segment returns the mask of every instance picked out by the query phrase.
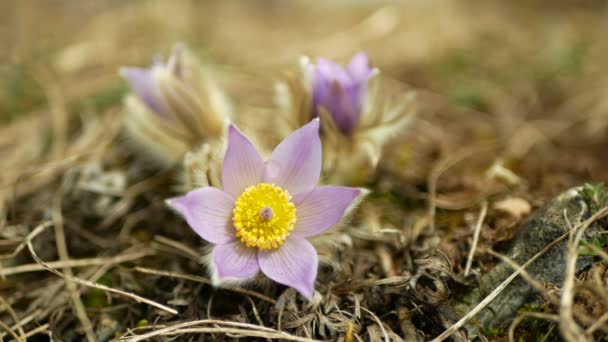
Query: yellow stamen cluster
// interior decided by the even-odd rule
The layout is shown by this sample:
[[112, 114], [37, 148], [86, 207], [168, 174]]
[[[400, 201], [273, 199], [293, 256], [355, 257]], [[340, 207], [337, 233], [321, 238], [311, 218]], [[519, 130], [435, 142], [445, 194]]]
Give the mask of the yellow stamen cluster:
[[289, 235], [295, 224], [296, 220], [296, 209], [294, 205], [291, 201], [291, 195], [285, 190], [272, 184], [261, 183], [256, 186], [250, 186], [239, 196], [235, 203], [235, 207], [233, 211], [233, 223], [236, 230], [236, 236], [248, 247], [257, 247], [260, 249], [271, 249], [279, 247]]

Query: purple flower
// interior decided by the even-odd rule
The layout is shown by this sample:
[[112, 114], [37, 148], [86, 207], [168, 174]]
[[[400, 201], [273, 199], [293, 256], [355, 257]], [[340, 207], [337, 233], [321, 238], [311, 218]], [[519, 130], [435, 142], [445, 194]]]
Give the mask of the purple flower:
[[367, 85], [369, 77], [375, 72], [369, 65], [368, 58], [364, 52], [359, 52], [352, 59], [346, 69], [334, 62], [323, 58], [318, 58], [316, 66], [312, 64], [309, 72], [312, 79], [312, 111], [313, 116], [319, 116], [320, 108], [324, 108], [330, 114], [340, 131], [346, 135], [350, 135], [359, 123], [364, 103], [367, 93]]
[[264, 161], [252, 143], [234, 126], [229, 126], [228, 145], [223, 164], [222, 174], [223, 190], [212, 187], [205, 187], [194, 190], [181, 197], [169, 200], [168, 204], [182, 215], [194, 231], [204, 239], [215, 245], [211, 254], [211, 263], [215, 275], [221, 280], [248, 280], [260, 271], [274, 281], [294, 288], [310, 300], [314, 291], [314, 282], [317, 274], [318, 258], [315, 248], [305, 239], [321, 234], [336, 224], [344, 215], [347, 209], [361, 193], [360, 189], [335, 186], [317, 186], [320, 175], [322, 155], [319, 134], [319, 120], [315, 119], [294, 132], [277, 146], [268, 159]]
[[181, 81], [183, 71], [182, 60], [183, 46], [178, 44], [173, 50], [166, 64], [165, 65], [159, 55], [155, 58], [152, 65], [148, 68], [128, 67], [124, 67], [120, 69], [121, 76], [125, 78], [134, 92], [139, 98], [151, 111], [165, 118], [169, 117], [169, 109], [163, 96], [162, 91], [155, 75], [159, 71], [168, 73], [177, 79]]

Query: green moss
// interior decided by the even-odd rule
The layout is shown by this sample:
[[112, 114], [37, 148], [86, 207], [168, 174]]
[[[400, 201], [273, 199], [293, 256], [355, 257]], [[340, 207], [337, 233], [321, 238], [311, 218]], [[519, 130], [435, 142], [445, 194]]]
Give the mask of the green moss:
[[538, 312], [541, 310], [541, 306], [539, 304], [535, 303], [530, 303], [523, 305], [518, 311], [520, 314], [530, 312]]
[[46, 100], [43, 92], [39, 84], [27, 70], [27, 67], [23, 65], [9, 65], [0, 67], [0, 122], [7, 122], [15, 119], [24, 113], [26, 113], [42, 105]]
[[608, 206], [608, 191], [603, 183], [591, 184], [587, 183], [579, 190], [579, 194], [581, 197], [589, 207], [592, 214], [607, 206]]
[[149, 325], [149, 321], [145, 319], [141, 319], [143, 320], [138, 321], [136, 327], [144, 327]]
[[468, 108], [484, 112], [488, 111], [488, 105], [485, 100], [482, 96], [477, 90], [473, 89], [461, 89], [459, 88], [450, 93], [449, 97], [452, 101], [458, 105]]
[[577, 41], [556, 53], [555, 61], [556, 69], [560, 72], [569, 74], [578, 75], [582, 73], [585, 58], [589, 49], [590, 45], [587, 41]]
[[74, 104], [71, 109], [76, 112], [79, 112], [85, 109], [92, 109], [96, 112], [101, 112], [114, 105], [120, 104], [128, 89], [127, 84], [118, 77], [111, 85], [99, 92], [81, 101]]
[[504, 335], [507, 333], [503, 330], [492, 327], [487, 327], [489, 328], [483, 328], [481, 329], [481, 333], [486, 337], [499, 337]]
[[[579, 254], [582, 256], [599, 256], [591, 246], [597, 247], [595, 249], [605, 250], [608, 246], [608, 234], [604, 234], [593, 238], [587, 241], [581, 241], [581, 244], [579, 246]], [[606, 259], [605, 262], [608, 262]]]
[[[97, 309], [105, 307], [108, 303], [107, 302], [107, 296], [105, 291], [95, 288], [91, 288], [83, 297], [83, 303], [86, 308], [97, 308]], [[96, 282], [103, 285], [110, 286], [111, 284], [111, 280], [108, 275], [104, 275]]]
[[[550, 330], [552, 326], [553, 322], [538, 318], [534, 317], [527, 317], [521, 321], [517, 328], [519, 335], [518, 341], [542, 341], [545, 336]], [[527, 304], [521, 307], [518, 311], [521, 314], [532, 312], [543, 312], [542, 307], [538, 304], [530, 303], [532, 304]]]

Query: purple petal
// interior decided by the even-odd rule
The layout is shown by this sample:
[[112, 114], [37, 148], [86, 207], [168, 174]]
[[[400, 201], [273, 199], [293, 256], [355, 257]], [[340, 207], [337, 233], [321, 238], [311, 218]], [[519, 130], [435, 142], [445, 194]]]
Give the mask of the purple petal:
[[361, 190], [354, 188], [335, 186], [326, 186], [322, 187], [318, 187], [308, 194], [300, 194], [293, 199], [296, 206], [297, 220], [291, 236], [304, 238], [320, 234], [335, 225], [344, 215], [350, 204], [361, 194]]
[[324, 104], [326, 108], [332, 115], [333, 120], [341, 131], [346, 134], [351, 134], [359, 120], [360, 114], [358, 103], [357, 93], [353, 93], [353, 89], [346, 89], [340, 84], [336, 82], [331, 84], [327, 97], [328, 99]]
[[259, 270], [257, 255], [257, 248], [247, 248], [242, 242], [237, 240], [227, 244], [215, 246], [213, 252], [213, 259], [219, 278], [233, 278], [242, 279], [249, 278], [255, 275]]
[[366, 82], [372, 73], [372, 69], [369, 65], [369, 61], [367, 55], [363, 52], [359, 52], [352, 58], [350, 63], [347, 68], [347, 72], [354, 81], [358, 83], [362, 82]]
[[266, 250], [260, 250], [258, 253], [258, 262], [263, 273], [271, 279], [277, 282], [295, 289], [305, 297], [311, 299], [314, 292], [314, 282], [317, 274], [318, 262], [318, 257], [315, 249], [308, 241], [299, 238], [289, 237], [278, 249]]
[[307, 192], [313, 189], [316, 185], [320, 177], [322, 156], [321, 145], [319, 134], [319, 119], [314, 119], [309, 123], [295, 131], [278, 145], [266, 162], [263, 177], [263, 182], [268, 183], [272, 183], [289, 191], [292, 196], [303, 192]]
[[341, 65], [329, 60], [321, 58], [317, 58], [317, 69], [320, 75], [324, 78], [329, 81], [333, 81], [334, 80], [346, 85], [352, 83], [351, 78]]
[[369, 66], [369, 62], [367, 56], [363, 51], [354, 56], [346, 69], [332, 61], [321, 58], [318, 59], [313, 75], [312, 88], [312, 111], [311, 115], [315, 117], [319, 115], [319, 108], [323, 107], [330, 113], [338, 128], [346, 135], [352, 134], [360, 120], [361, 113], [367, 93], [367, 84], [369, 77], [373, 74], [373, 70]]
[[232, 212], [234, 205], [234, 200], [230, 195], [219, 189], [211, 187], [204, 187], [192, 191], [181, 197], [168, 200], [169, 205], [183, 216], [194, 231], [205, 240], [215, 244], [226, 244], [237, 238], [235, 237], [236, 232], [232, 222]]
[[166, 116], [167, 115], [163, 105], [160, 96], [153, 79], [151, 70], [149, 70], [138, 68], [122, 68], [120, 71], [121, 76], [125, 78], [133, 90], [142, 101], [154, 112], [162, 116]]
[[237, 199], [246, 187], [257, 184], [262, 180], [264, 169], [264, 161], [250, 140], [244, 135], [234, 126], [230, 125], [228, 136], [228, 145], [222, 167], [222, 182], [225, 191]]
[[320, 72], [318, 68], [315, 68], [314, 70], [312, 82], [312, 117], [318, 117], [319, 115], [318, 111], [320, 106], [324, 103], [329, 92], [330, 80], [326, 79], [324, 75]]

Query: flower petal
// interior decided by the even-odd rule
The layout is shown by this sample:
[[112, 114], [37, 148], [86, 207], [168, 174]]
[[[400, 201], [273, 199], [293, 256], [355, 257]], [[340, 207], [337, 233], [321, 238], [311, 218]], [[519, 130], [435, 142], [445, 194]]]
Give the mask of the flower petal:
[[151, 70], [149, 70], [138, 68], [129, 68], [125, 67], [120, 69], [120, 75], [127, 80], [130, 86], [140, 99], [154, 112], [164, 117], [167, 116], [165, 108], [159, 95], [159, 92], [154, 82]]
[[191, 191], [184, 196], [168, 200], [167, 204], [177, 211], [183, 216], [194, 231], [205, 240], [215, 244], [225, 244], [234, 240], [236, 231], [232, 223], [232, 212], [234, 205], [234, 199], [228, 194], [221, 190], [211, 187], [205, 187]]
[[257, 248], [247, 248], [241, 241], [237, 240], [227, 244], [215, 246], [213, 252], [213, 261], [218, 275], [221, 281], [227, 278], [236, 279], [245, 279], [254, 276], [259, 270], [257, 255]]
[[263, 182], [274, 184], [287, 190], [294, 195], [312, 190], [316, 185], [320, 177], [322, 156], [321, 145], [319, 134], [319, 119], [317, 118], [295, 131], [278, 145], [266, 162], [264, 171]]
[[327, 108], [326, 108], [332, 115], [333, 120], [342, 132], [347, 135], [351, 134], [359, 121], [360, 117], [360, 113], [357, 103], [358, 99], [355, 95], [351, 96], [351, 89], [344, 89], [341, 84], [334, 82], [330, 86], [327, 98], [329, 99], [326, 104]]
[[308, 194], [302, 194], [294, 198], [294, 202], [296, 206], [297, 220], [291, 235], [294, 237], [299, 237], [303, 238], [317, 235], [334, 226], [344, 216], [347, 209], [362, 192], [361, 189], [337, 186], [326, 186], [316, 188]]
[[334, 80], [342, 84], [347, 85], [352, 82], [351, 78], [347, 72], [342, 66], [330, 60], [322, 58], [317, 58], [317, 69], [320, 75], [322, 75], [326, 80], [330, 82]]
[[318, 258], [317, 253], [313, 246], [306, 240], [298, 238], [290, 237], [278, 249], [266, 250], [260, 250], [258, 253], [258, 262], [263, 273], [271, 279], [277, 282], [295, 289], [305, 297], [311, 299], [314, 292], [314, 282], [317, 274], [318, 264]]
[[368, 77], [372, 75], [373, 69], [369, 65], [369, 61], [367, 55], [363, 52], [359, 52], [352, 58], [347, 68], [348, 73], [355, 83], [366, 82]]
[[250, 140], [245, 136], [234, 126], [230, 125], [228, 136], [228, 145], [223, 163], [222, 172], [222, 182], [225, 191], [236, 198], [244, 191], [246, 187], [259, 183], [262, 179], [264, 168], [264, 161]]
[[320, 72], [318, 68], [314, 68], [314, 72], [312, 74], [312, 113], [314, 117], [318, 116], [319, 105], [322, 105], [326, 100], [327, 95], [329, 92], [330, 81]]

